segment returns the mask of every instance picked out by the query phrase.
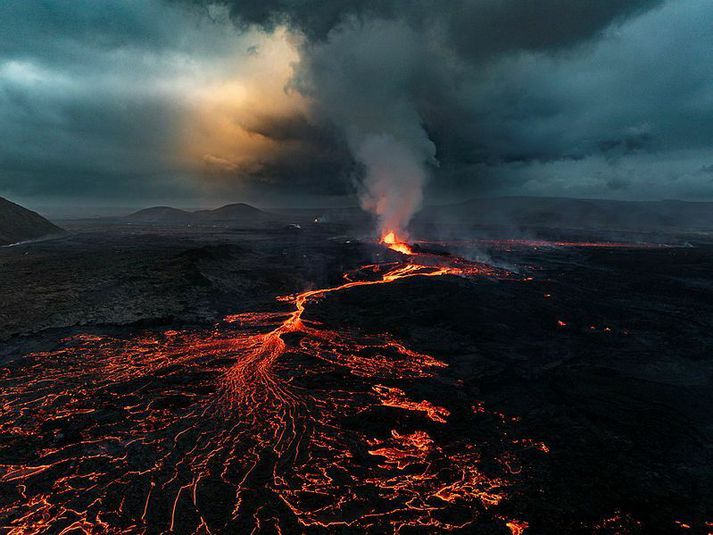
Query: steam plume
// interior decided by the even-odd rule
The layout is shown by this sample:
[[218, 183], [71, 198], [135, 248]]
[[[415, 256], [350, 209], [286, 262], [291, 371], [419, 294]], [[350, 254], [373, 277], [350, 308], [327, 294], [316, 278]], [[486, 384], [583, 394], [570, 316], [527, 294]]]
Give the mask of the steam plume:
[[388, 134], [367, 135], [356, 151], [356, 158], [366, 166], [366, 173], [360, 194], [360, 200], [362, 208], [378, 216], [381, 236], [393, 231], [400, 241], [406, 240], [408, 223], [421, 206], [423, 195], [423, 188], [427, 177], [422, 154], [415, 152], [409, 147]]
[[312, 96], [318, 112], [342, 131], [353, 157], [363, 165], [364, 171], [357, 184], [361, 206], [378, 217], [381, 235], [392, 231], [401, 239], [406, 239], [408, 222], [421, 206], [424, 186], [428, 176], [428, 165], [436, 163], [436, 148], [422, 126], [423, 121], [416, 104], [424, 58], [428, 52], [414, 30], [402, 22], [378, 20], [365, 23], [352, 19], [330, 32], [326, 40], [309, 46], [300, 65], [301, 85], [300, 90]]

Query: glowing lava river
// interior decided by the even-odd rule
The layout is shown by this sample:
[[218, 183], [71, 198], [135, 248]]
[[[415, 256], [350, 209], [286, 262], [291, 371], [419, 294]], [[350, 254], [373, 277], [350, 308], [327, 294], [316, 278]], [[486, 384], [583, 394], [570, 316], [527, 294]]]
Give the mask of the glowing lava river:
[[[291, 311], [246, 313], [229, 316], [210, 330], [150, 330], [131, 338], [83, 334], [64, 339], [57, 350], [30, 354], [0, 369], [5, 387], [0, 394], [0, 432], [4, 438], [0, 480], [0, 520], [8, 533], [102, 533], [151, 532], [202, 533], [348, 532], [453, 531], [486, 522], [495, 533], [524, 533], [527, 522], [506, 514], [510, 487], [522, 470], [516, 448], [547, 452], [545, 444], [517, 437], [514, 420], [485, 408], [478, 400], [459, 398], [458, 406], [445, 407], [418, 394], [421, 382], [441, 382], [440, 389], [458, 388], [438, 375], [448, 365], [436, 357], [410, 349], [388, 334], [376, 335], [331, 328], [304, 318], [310, 303], [358, 287], [384, 285], [415, 277], [511, 277], [510, 273], [459, 258], [415, 252], [398, 243], [404, 261], [369, 265], [344, 275], [343, 283], [278, 299], [292, 307]], [[495, 458], [484, 455], [481, 445], [449, 429], [454, 412], [471, 425], [481, 418], [494, 419], [512, 448]]]

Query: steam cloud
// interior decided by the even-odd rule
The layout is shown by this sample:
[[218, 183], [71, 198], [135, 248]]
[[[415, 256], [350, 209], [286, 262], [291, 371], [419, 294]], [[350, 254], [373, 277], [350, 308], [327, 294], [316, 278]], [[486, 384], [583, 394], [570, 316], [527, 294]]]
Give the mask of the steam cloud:
[[356, 151], [356, 158], [366, 166], [366, 175], [363, 181], [363, 189], [360, 193], [361, 207], [375, 214], [379, 217], [381, 236], [393, 231], [401, 242], [407, 238], [406, 229], [411, 218], [421, 206], [423, 198], [423, 188], [427, 177], [420, 155], [411, 151], [409, 147], [387, 134], [367, 136]]
[[424, 54], [428, 53], [418, 36], [409, 26], [401, 22], [380, 20], [365, 22], [350, 18], [330, 33], [327, 40], [306, 45], [297, 88], [313, 98], [316, 113], [339, 127], [353, 156], [363, 167], [363, 174], [357, 179], [357, 189], [362, 207], [378, 217], [381, 236], [392, 231], [402, 239], [406, 239], [408, 223], [422, 204], [424, 187], [429, 173], [428, 166], [436, 164], [436, 147], [425, 131], [414, 91], [419, 89]]

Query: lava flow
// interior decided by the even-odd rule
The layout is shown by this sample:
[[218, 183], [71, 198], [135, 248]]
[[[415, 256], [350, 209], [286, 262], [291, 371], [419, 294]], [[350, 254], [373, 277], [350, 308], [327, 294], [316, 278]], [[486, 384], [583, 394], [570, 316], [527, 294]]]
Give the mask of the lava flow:
[[10, 533], [176, 532], [181, 533], [260, 532], [342, 530], [395, 533], [409, 526], [451, 531], [486, 520], [514, 533], [522, 533], [527, 523], [498, 513], [518, 472], [517, 450], [531, 449], [532, 441], [503, 428], [496, 441], [508, 442], [510, 450], [484, 464], [482, 446], [448, 431], [455, 410], [473, 426], [488, 415], [478, 400], [464, 400], [445, 407], [418, 394], [425, 387], [454, 388], [440, 373], [448, 365], [436, 357], [410, 349], [388, 334], [370, 334], [332, 328], [304, 317], [309, 303], [353, 288], [389, 284], [413, 277], [460, 276], [505, 277], [504, 271], [463, 259], [418, 252], [387, 234], [383, 243], [408, 257], [405, 261], [365, 266], [345, 275], [343, 283], [279, 299], [292, 305], [291, 311], [234, 314], [208, 331], [145, 332], [130, 338], [84, 335], [64, 339], [59, 349], [28, 355], [1, 368], [3, 388], [0, 394], [0, 432], [4, 438], [0, 451], [0, 524]]

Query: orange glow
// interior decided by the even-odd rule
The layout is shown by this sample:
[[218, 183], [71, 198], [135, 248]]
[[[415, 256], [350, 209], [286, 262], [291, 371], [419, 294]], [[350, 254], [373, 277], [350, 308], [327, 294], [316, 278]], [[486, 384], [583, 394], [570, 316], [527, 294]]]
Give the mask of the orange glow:
[[510, 530], [512, 535], [523, 535], [528, 527], [528, 523], [526, 522], [513, 520], [505, 524]]
[[389, 407], [399, 408], [410, 411], [419, 411], [425, 413], [430, 420], [436, 422], [445, 424], [450, 413], [447, 409], [437, 406], [426, 400], [419, 402], [413, 401], [407, 398], [406, 394], [402, 389], [380, 385], [376, 385], [373, 389], [379, 396], [382, 404]]
[[300, 60], [294, 37], [282, 28], [269, 35], [260, 34], [254, 38], [257, 42], [254, 54], [245, 55], [242, 50], [236, 51], [235, 70], [226, 76], [208, 76], [194, 87], [189, 88], [185, 95], [186, 114], [181, 128], [177, 129], [177, 157], [180, 165], [203, 176], [203, 186], [210, 187], [226, 180], [234, 180], [236, 176], [259, 174], [267, 163], [279, 156], [288, 157], [301, 147], [299, 140], [284, 143], [270, 136], [270, 123], [288, 118], [309, 116], [307, 100], [298, 92], [285, 90], [293, 75], [293, 65]]
[[390, 231], [381, 238], [380, 242], [385, 245], [390, 249], [403, 254], [408, 255], [413, 255], [413, 250], [410, 245], [409, 245], [397, 236], [395, 232]]

